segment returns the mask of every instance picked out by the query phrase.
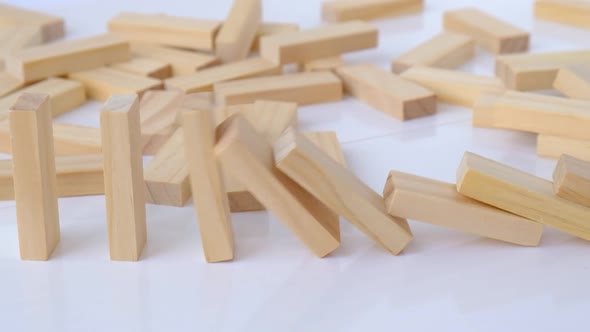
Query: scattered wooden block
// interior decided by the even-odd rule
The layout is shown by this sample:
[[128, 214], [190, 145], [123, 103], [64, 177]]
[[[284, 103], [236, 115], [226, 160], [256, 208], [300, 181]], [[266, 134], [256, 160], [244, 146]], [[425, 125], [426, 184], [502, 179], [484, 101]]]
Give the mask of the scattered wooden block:
[[139, 104], [137, 96], [133, 95], [114, 95], [105, 104], [100, 113], [104, 166], [104, 179], [108, 229], [111, 260], [135, 261], [139, 259], [147, 238], [144, 185], [143, 184], [143, 171], [141, 147]]
[[260, 39], [260, 52], [261, 56], [277, 64], [300, 63], [308, 62], [313, 60], [331, 57], [339, 55], [343, 53], [377, 47], [378, 41], [378, 30], [373, 26], [366, 22], [351, 22], [328, 25], [322, 27], [300, 31], [287, 32], [266, 36]]
[[322, 5], [322, 20], [329, 22], [338, 22], [354, 20], [361, 20], [368, 21], [387, 17], [398, 16], [416, 13], [422, 11], [424, 6], [424, 0], [341, 0], [339, 1], [325, 1]]
[[64, 21], [62, 18], [23, 8], [0, 3], [0, 25], [11, 24], [33, 26], [40, 31], [41, 39], [43, 43], [52, 41], [64, 37], [65, 33], [65, 26]]
[[458, 193], [454, 184], [434, 180], [391, 170], [383, 192], [388, 212], [392, 215], [400, 217], [429, 223], [489, 238], [525, 246], [538, 246], [543, 232], [543, 225], [471, 199]]
[[573, 0], [536, 0], [534, 6], [535, 17], [547, 20], [586, 28], [590, 28], [590, 5], [587, 1]]
[[131, 43], [131, 51], [133, 55], [161, 61], [171, 64], [172, 76], [186, 75], [196, 71], [219, 63], [219, 58], [213, 55], [178, 49], [161, 46], [142, 43]]
[[563, 137], [539, 134], [537, 137], [537, 153], [539, 156], [557, 159], [563, 154], [567, 154], [583, 160], [590, 161], [590, 140], [582, 140]]
[[345, 168], [347, 167], [347, 163], [339, 141], [337, 136], [334, 131], [319, 131], [317, 132], [304, 132], [302, 133], [304, 136], [335, 161]]
[[144, 57], [135, 57], [130, 60], [126, 62], [116, 63], [118, 64], [111, 65], [112, 68], [123, 71], [139, 75], [153, 78], [158, 79], [164, 79], [168, 78], [172, 76], [172, 68], [170, 64], [166, 62], [156, 59]]
[[163, 83], [159, 80], [106, 67], [77, 72], [69, 74], [69, 78], [81, 82], [84, 86], [88, 97], [94, 99], [101, 101], [106, 101], [112, 94], [137, 94], [141, 96], [146, 90], [158, 89], [163, 87]]
[[590, 240], [590, 223], [588, 218], [590, 212], [589, 208], [554, 195], [551, 182], [475, 154], [466, 151], [457, 173], [457, 190], [462, 194], [474, 199], [501, 209], [558, 229], [584, 239]]
[[143, 153], [148, 155], [155, 154], [170, 137], [177, 128], [176, 121], [176, 116], [178, 108], [182, 101], [184, 96], [183, 92], [175, 91], [148, 91], [142, 96], [140, 107], [141, 131], [143, 146]]
[[286, 32], [291, 32], [299, 30], [299, 24], [289, 23], [264, 22], [259, 25], [256, 34], [255, 38], [253, 42], [251, 51], [256, 53], [259, 49], [259, 39], [265, 36]]
[[332, 57], [314, 60], [304, 63], [303, 66], [304, 71], [308, 72], [321, 71], [332, 71], [346, 64], [345, 60], [340, 56]]
[[[218, 114], [218, 112], [214, 102], [213, 93], [211, 92], [201, 92], [197, 93], [193, 93], [187, 94], [183, 97], [179, 107], [183, 108], [195, 110], [211, 110], [214, 114], [215, 118]], [[183, 122], [183, 117], [181, 111], [176, 111], [176, 119], [175, 121], [176, 125], [181, 126]], [[221, 123], [225, 118], [222, 118], [215, 122], [217, 124]], [[224, 116], [224, 114], [219, 114]]]
[[262, 16], [262, 0], [234, 0], [233, 5], [225, 21], [222, 25], [215, 38], [215, 52], [223, 62], [231, 62], [243, 59], [247, 56], [251, 49], [261, 22]]
[[553, 174], [553, 188], [556, 195], [563, 198], [582, 205], [590, 207], [590, 162], [581, 160], [568, 155], [562, 155], [559, 160]]
[[23, 82], [12, 75], [8, 73], [4, 72], [0, 72], [0, 97], [3, 97], [21, 88], [24, 84]]
[[4, 59], [12, 53], [27, 47], [43, 44], [43, 37], [39, 26], [35, 25], [5, 25], [7, 26], [0, 25], [0, 69], [4, 69]]
[[287, 129], [274, 145], [274, 152], [276, 167], [331, 209], [344, 217], [368, 236], [393, 254], [399, 254], [412, 239], [412, 234], [406, 219], [390, 216], [386, 210], [383, 198], [366, 185], [345, 168], [324, 153], [302, 135], [291, 129]]
[[353, 96], [377, 109], [382, 111], [400, 120], [407, 120], [433, 114], [436, 112], [436, 96], [429, 90], [410, 81], [408, 81], [377, 66], [372, 64], [359, 64], [340, 67], [335, 71], [344, 83], [345, 91]]
[[558, 73], [553, 85], [555, 89], [556, 89], [565, 95], [571, 98], [583, 99], [590, 100], [590, 64], [582, 64], [578, 65], [574, 65], [561, 68]]
[[524, 52], [528, 50], [529, 44], [529, 33], [522, 29], [479, 10], [474, 8], [465, 8], [456, 10], [449, 11], [444, 14], [444, 29], [472, 36], [478, 45], [495, 54], [513, 53]]
[[48, 260], [60, 239], [60, 232], [56, 183], [56, 176], [51, 120], [51, 107], [48, 95], [25, 93], [17, 99], [16, 103], [10, 108], [10, 127], [11, 135], [14, 191], [19, 239], [20, 255], [23, 260]]

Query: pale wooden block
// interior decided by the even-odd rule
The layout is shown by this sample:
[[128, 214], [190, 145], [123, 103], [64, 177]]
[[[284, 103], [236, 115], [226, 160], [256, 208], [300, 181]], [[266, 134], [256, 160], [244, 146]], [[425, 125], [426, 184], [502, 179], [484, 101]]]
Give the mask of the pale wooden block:
[[302, 133], [304, 136], [335, 161], [343, 167], [347, 168], [347, 163], [339, 141], [336, 132], [332, 131], [318, 131], [316, 132], [304, 132]]
[[590, 100], [590, 63], [588, 64], [573, 65], [561, 68], [558, 73], [553, 85], [555, 89], [559, 91], [563, 94], [571, 98], [583, 99]]
[[332, 71], [346, 64], [345, 60], [340, 56], [336, 56], [334, 57], [324, 58], [310, 61], [303, 64], [303, 70], [307, 72], [322, 71]]
[[18, 79], [14, 76], [8, 73], [4, 72], [0, 72], [0, 97], [3, 97], [23, 87], [24, 83], [24, 82]]
[[399, 74], [411, 67], [418, 66], [422, 66], [444, 68], [452, 69], [457, 67], [472, 59], [475, 55], [475, 44], [474, 39], [470, 36], [458, 33], [450, 32], [442, 32], [400, 56], [392, 62], [392, 71]]
[[42, 32], [39, 26], [35, 25], [5, 25], [7, 26], [0, 25], [0, 69], [4, 69], [4, 59], [14, 52], [22, 49], [28, 47], [43, 44], [43, 39]]
[[543, 232], [544, 225], [479, 202], [458, 193], [455, 184], [448, 183], [396, 171], [390, 171], [383, 193], [388, 211], [391, 215], [433, 224], [480, 236], [525, 246], [538, 246]]
[[417, 13], [423, 10], [424, 4], [424, 0], [339, 0], [337, 1], [324, 1], [322, 4], [322, 20], [329, 22], [338, 22], [354, 20], [363, 20], [365, 21]]
[[534, 6], [535, 17], [564, 24], [567, 24], [585, 28], [590, 28], [590, 2], [583, 0], [536, 0]]
[[590, 161], [590, 140], [581, 140], [558, 136], [544, 135], [540, 134], [537, 138], [537, 153], [539, 156], [557, 159], [563, 154], [567, 154], [583, 160]]
[[287, 32], [266, 36], [260, 39], [260, 52], [261, 56], [277, 64], [300, 63], [308, 62], [314, 60], [336, 56], [348, 52], [378, 47], [378, 32], [377, 28], [370, 24], [358, 21], [351, 22], [328, 25], [312, 29], [291, 32]]
[[233, 232], [228, 201], [218, 162], [215, 153], [215, 133], [212, 112], [208, 109], [203, 110], [183, 110], [183, 129], [185, 144], [184, 152], [190, 175], [190, 181], [195, 210], [197, 215], [203, 248], [207, 262], [216, 262], [232, 260], [234, 256], [234, 249]]
[[553, 188], [556, 195], [565, 199], [590, 207], [590, 162], [578, 159], [572, 156], [566, 155], [562, 155], [559, 160], [553, 174]]
[[233, 115], [218, 127], [217, 135], [219, 139], [215, 148], [216, 155], [224, 167], [231, 172], [231, 176], [237, 179], [265, 206], [271, 211], [315, 254], [320, 257], [324, 257], [338, 247], [340, 242], [340, 235], [338, 217], [331, 211], [302, 188], [279, 171], [274, 165], [272, 145], [256, 132], [247, 120], [238, 115]]
[[177, 128], [176, 119], [177, 110], [183, 99], [184, 93], [177, 91], [148, 91], [142, 96], [140, 106], [141, 132], [143, 147], [143, 153], [147, 155], [155, 154], [169, 138]]
[[437, 97], [438, 101], [468, 107], [472, 107], [482, 94], [498, 94], [504, 92], [506, 89], [500, 79], [496, 77], [478, 75], [470, 73], [444, 69], [425, 67], [412, 67], [405, 71], [400, 76], [403, 78], [414, 82], [434, 92]]
[[123, 71], [143, 76], [159, 79], [164, 79], [168, 78], [172, 76], [172, 69], [171, 64], [161, 60], [151, 58], [143, 57], [135, 57], [130, 60], [126, 62], [116, 63], [118, 64], [111, 65], [112, 68]]
[[223, 62], [231, 62], [243, 59], [247, 56], [251, 49], [261, 22], [262, 16], [262, 0], [234, 0], [232, 7], [226, 19], [219, 30], [215, 38], [215, 52]]
[[379, 110], [392, 116], [400, 120], [407, 120], [430, 115], [436, 112], [436, 97], [433, 92], [413, 82], [406, 80], [379, 67], [373, 64], [358, 64], [345, 66], [338, 68], [335, 72], [342, 80], [347, 93]]
[[211, 51], [214, 49], [214, 39], [220, 25], [219, 21], [165, 15], [161, 14], [121, 13], [110, 20], [108, 24], [108, 28], [111, 33], [121, 36], [133, 42], [144, 42], [172, 46], [189, 49]]
[[104, 166], [104, 178], [110, 253], [111, 260], [138, 261], [147, 238], [144, 184], [141, 145], [139, 102], [136, 95], [114, 95], [103, 106], [100, 113]]
[[0, 24], [12, 24], [33, 26], [40, 31], [42, 42], [49, 42], [64, 37], [65, 33], [65, 24], [63, 18], [32, 10], [0, 3]]
[[[179, 107], [195, 110], [211, 110], [217, 120], [216, 116], [220, 115], [225, 116], [225, 114], [218, 113], [217, 107], [215, 105], [213, 96], [213, 92], [200, 92], [196, 93], [191, 93], [184, 95]], [[177, 126], [181, 126], [183, 122], [183, 112], [177, 110], [175, 122]], [[224, 119], [214, 122], [217, 124], [221, 123]]]
[[305, 105], [338, 101], [342, 99], [342, 84], [339, 78], [330, 72], [312, 72], [308, 73], [300, 73], [277, 76], [259, 77], [215, 84], [214, 89], [216, 102], [222, 106], [251, 103], [257, 100], [269, 100], [289, 102], [293, 102], [299, 105]]
[[23, 260], [48, 260], [60, 239], [60, 232], [57, 195], [55, 159], [53, 151], [53, 141], [50, 104], [48, 95], [26, 93], [19, 97], [9, 111], [12, 151], [13, 175], [14, 191], [19, 239], [20, 255]]
[[162, 61], [171, 64], [172, 76], [186, 75], [196, 71], [219, 63], [219, 58], [211, 54], [201, 53], [185, 50], [166, 47], [162, 46], [143, 43], [131, 43], [131, 51], [134, 56], [140, 56], [146, 58]]
[[251, 52], [257, 52], [259, 49], [259, 42], [262, 37], [279, 33], [286, 32], [291, 32], [299, 30], [299, 25], [294, 23], [267, 22], [263, 22], [263, 23], [259, 25], [256, 34], [255, 38], [252, 44]]
[[98, 68], [69, 74], [69, 78], [80, 82], [85, 86], [86, 94], [89, 98], [101, 101], [106, 101], [111, 95], [118, 94], [137, 94], [140, 96], [148, 90], [159, 89], [163, 87], [161, 80], [143, 76], [107, 67], [102, 67]]
[[552, 182], [466, 151], [457, 173], [457, 188], [458, 192], [471, 198], [543, 224], [584, 239], [590, 240], [590, 223], [588, 217], [590, 213], [590, 208], [567, 200], [557, 196], [553, 192]]

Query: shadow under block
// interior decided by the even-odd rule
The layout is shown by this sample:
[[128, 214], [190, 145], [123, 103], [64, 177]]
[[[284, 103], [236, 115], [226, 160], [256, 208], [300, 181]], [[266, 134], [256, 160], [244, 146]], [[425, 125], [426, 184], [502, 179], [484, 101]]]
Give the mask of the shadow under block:
[[177, 91], [148, 91], [141, 97], [140, 110], [141, 133], [143, 145], [143, 153], [147, 155], [155, 154], [169, 138], [173, 134], [177, 127], [176, 122], [177, 111], [184, 97], [184, 93]]
[[231, 62], [243, 59], [247, 56], [251, 49], [262, 19], [262, 0], [234, 0], [232, 7], [227, 17], [218, 32], [215, 38], [215, 52], [223, 62]]
[[537, 153], [539, 156], [557, 159], [563, 154], [567, 154], [583, 160], [590, 161], [590, 140], [581, 140], [564, 137], [547, 135], [541, 134], [537, 136]]
[[23, 260], [48, 260], [60, 239], [55, 160], [53, 151], [52, 119], [49, 99], [48, 95], [24, 93], [10, 109], [10, 127], [11, 135], [14, 191], [19, 239], [20, 255]]
[[331, 209], [348, 220], [374, 241], [395, 255], [400, 253], [412, 239], [412, 234], [406, 219], [390, 216], [387, 212], [383, 198], [366, 185], [351, 172], [319, 149], [309, 140], [294, 130], [288, 129], [275, 143], [274, 152], [276, 167]]
[[221, 106], [252, 103], [257, 100], [268, 100], [290, 102], [296, 103], [301, 106], [304, 105], [338, 101], [342, 99], [342, 83], [339, 78], [330, 72], [311, 72], [307, 73], [299, 73], [286, 75], [252, 78], [215, 84], [214, 89], [216, 102]]
[[402, 73], [400, 77], [418, 84], [432, 91], [436, 96], [438, 101], [467, 107], [472, 107], [482, 94], [495, 93], [503, 93], [506, 89], [499, 78], [490, 76], [483, 76], [470, 73], [451, 70], [426, 67], [412, 67]]
[[0, 25], [8, 24], [36, 26], [40, 30], [41, 40], [43, 43], [52, 41], [64, 37], [65, 33], [65, 24], [63, 18], [58, 17], [40, 12], [5, 4], [0, 4]]
[[111, 33], [115, 34], [134, 42], [144, 42], [172, 46], [186, 49], [212, 51], [214, 48], [214, 39], [221, 22], [216, 21], [159, 14], [121, 13], [110, 20], [108, 24], [108, 28]]
[[215, 150], [218, 159], [231, 176], [235, 178], [282, 222], [316, 255], [320, 257], [326, 256], [338, 247], [340, 242], [339, 217], [302, 188], [278, 170], [274, 163], [272, 146], [251, 126], [247, 120], [238, 115], [229, 118], [220, 125], [217, 130], [218, 141]]
[[101, 110], [100, 116], [104, 164], [104, 181], [110, 251], [111, 260], [135, 261], [139, 259], [147, 238], [145, 200], [141, 144], [139, 105], [137, 95], [114, 95], [106, 102]]
[[436, 97], [433, 92], [413, 82], [404, 79], [373, 64], [359, 64], [340, 67], [335, 71], [342, 81], [346, 92], [358, 99], [369, 105], [400, 120], [407, 120], [434, 114], [437, 106], [436, 101]]
[[260, 39], [260, 53], [262, 57], [277, 64], [302, 63], [314, 60], [336, 56], [349, 52], [373, 48], [377, 47], [378, 43], [378, 32], [377, 28], [368, 23], [358, 21], [348, 22], [322, 26], [317, 28], [291, 32], [287, 32], [266, 36]]
[[4, 96], [13, 92], [16, 90], [20, 89], [22, 87], [24, 83], [11, 74], [4, 72], [0, 72], [0, 97], [4, 97]]
[[556, 90], [571, 98], [590, 100], [590, 64], [581, 64], [579, 65], [574, 65], [561, 68], [558, 73], [553, 85]]
[[389, 17], [399, 16], [416, 13], [422, 11], [424, 6], [423, 0], [340, 0], [338, 1], [324, 1], [322, 4], [322, 20], [329, 22], [340, 22], [354, 20], [361, 20], [366, 21]]
[[576, 0], [536, 0], [534, 6], [535, 17], [542, 19], [585, 28], [590, 28], [590, 4], [588, 1]]
[[195, 209], [198, 219], [203, 248], [207, 262], [216, 262], [232, 260], [234, 256], [234, 248], [233, 231], [228, 200], [218, 160], [215, 155], [215, 134], [212, 110], [188, 110], [183, 112], [183, 126], [181, 132], [184, 136], [185, 143], [183, 152], [187, 162], [190, 175], [190, 183]]
[[305, 72], [324, 71], [332, 71], [339, 67], [344, 66], [346, 63], [340, 55], [332, 57], [314, 60], [307, 62], [303, 63], [303, 69]]
[[201, 69], [217, 64], [219, 60], [216, 56], [208, 54], [156, 45], [141, 43], [131, 43], [131, 52], [134, 56], [138, 56], [161, 61], [171, 64], [172, 76], [184, 75], [189, 74]]
[[452, 69], [457, 67], [472, 59], [475, 55], [475, 43], [472, 37], [467, 35], [451, 32], [442, 32], [412, 49], [394, 60], [392, 64], [392, 71], [399, 74], [411, 67], [418, 66], [436, 67]]
[[392, 215], [433, 224], [480, 236], [525, 246], [538, 246], [543, 232], [543, 225], [469, 198], [458, 193], [455, 185], [401, 172], [393, 171], [389, 174], [383, 193], [388, 212]]
[[157, 79], [164, 79], [168, 78], [172, 76], [172, 71], [171, 64], [161, 60], [151, 58], [143, 57], [135, 57], [130, 60], [126, 62], [123, 62], [111, 65], [110, 67], [114, 69], [142, 76], [149, 77]]
[[553, 174], [553, 188], [556, 195], [563, 198], [585, 206], [590, 207], [590, 162], [578, 159], [568, 155], [562, 155], [559, 160]]
[[557, 229], [590, 241], [590, 208], [583, 206], [554, 195], [552, 182], [546, 180], [466, 151], [457, 173], [457, 188], [458, 192], [471, 198]]
[[461, 33], [472, 36], [478, 45], [495, 54], [515, 53], [528, 51], [529, 45], [529, 32], [508, 23], [475, 8], [464, 8], [445, 12], [443, 19], [443, 23], [445, 30]]
[[131, 55], [128, 41], [113, 35], [105, 34], [82, 39], [63, 41], [24, 49], [16, 52], [6, 58], [5, 64], [7, 70], [18, 78], [28, 83], [48, 77], [64, 75], [73, 72], [82, 71], [129, 60]]
[[255, 38], [252, 44], [251, 52], [257, 52], [259, 49], [259, 44], [260, 38], [266, 36], [280, 33], [285, 32], [291, 32], [299, 30], [299, 25], [294, 23], [265, 22], [259, 25]]

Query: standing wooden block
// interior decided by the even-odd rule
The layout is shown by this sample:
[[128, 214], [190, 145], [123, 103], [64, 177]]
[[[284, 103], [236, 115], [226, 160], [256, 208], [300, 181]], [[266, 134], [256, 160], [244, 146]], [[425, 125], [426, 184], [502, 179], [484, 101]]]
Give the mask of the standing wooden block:
[[0, 97], [2, 97], [19, 89], [23, 86], [23, 82], [12, 75], [8, 73], [4, 72], [0, 72]]
[[338, 22], [354, 20], [362, 20], [366, 21], [388, 17], [405, 15], [419, 12], [423, 10], [424, 4], [424, 0], [340, 0], [336, 1], [324, 1], [322, 5], [322, 17], [324, 21], [333, 22]]
[[553, 174], [553, 188], [556, 195], [565, 199], [590, 207], [590, 162], [578, 159], [568, 155], [562, 155], [559, 160]]
[[144, 57], [135, 57], [130, 60], [126, 62], [116, 63], [118, 64], [111, 65], [112, 68], [123, 71], [143, 76], [159, 79], [164, 79], [169, 78], [172, 74], [172, 68], [170, 63], [155, 59]]
[[10, 123], [12, 147], [14, 192], [15, 197], [20, 253], [22, 260], [48, 260], [60, 239], [60, 233], [56, 181], [55, 158], [53, 152], [52, 119], [49, 99], [48, 95], [24, 93], [10, 109]]
[[104, 173], [105, 193], [110, 251], [111, 260], [135, 261], [139, 259], [147, 238], [144, 185], [141, 144], [139, 104], [137, 95], [114, 95], [104, 104], [100, 115], [104, 164]]
[[261, 0], [234, 0], [233, 5], [228, 16], [222, 25], [215, 39], [215, 52], [223, 62], [230, 62], [244, 59], [248, 54], [251, 49], [262, 19], [262, 4]]
[[420, 66], [447, 68], [455, 68], [463, 64], [473, 58], [475, 54], [475, 43], [472, 37], [467, 35], [451, 32], [442, 32], [395, 59], [392, 64], [392, 71], [399, 74], [411, 67]]
[[340, 56], [336, 56], [334, 57], [314, 60], [304, 63], [303, 66], [304, 71], [308, 72], [319, 71], [332, 71], [346, 64], [345, 60]]
[[474, 199], [501, 209], [558, 229], [584, 239], [590, 240], [590, 208], [570, 201], [554, 195], [551, 182], [475, 154], [466, 151], [457, 173], [457, 190], [462, 194]]
[[141, 96], [146, 90], [158, 89], [164, 86], [160, 80], [105, 67], [93, 69], [69, 74], [69, 78], [81, 82], [85, 87], [86, 93], [89, 98], [95, 99], [101, 101], [106, 101], [112, 94], [137, 94]]
[[583, 0], [536, 0], [535, 2], [534, 9], [535, 17], [564, 24], [567, 24], [585, 28], [590, 28], [590, 3]]
[[583, 140], [557, 136], [539, 134], [537, 138], [537, 153], [539, 156], [557, 159], [563, 154], [567, 154], [583, 160], [590, 161], [590, 140]]
[[131, 43], [131, 51], [133, 55], [161, 61], [171, 64], [172, 76], [184, 75], [192, 73], [196, 71], [219, 63], [219, 60], [216, 56], [204, 53], [172, 48], [156, 45], [141, 43]]
[[62, 18], [31, 10], [5, 4], [0, 4], [0, 25], [11, 24], [35, 26], [35, 28], [40, 30], [41, 40], [43, 43], [51, 41], [64, 37], [65, 32], [64, 21]]
[[482, 203], [457, 193], [456, 185], [391, 170], [383, 192], [388, 212], [392, 215], [404, 218], [425, 222], [454, 229], [460, 231], [498, 240], [525, 246], [538, 246], [543, 232], [543, 225]]
[[176, 122], [176, 114], [184, 96], [183, 92], [175, 91], [148, 91], [141, 97], [140, 109], [141, 131], [143, 146], [143, 153], [148, 155], [155, 154], [169, 138], [173, 134], [177, 127]]
[[267, 36], [260, 39], [260, 52], [261, 56], [277, 64], [299, 63], [336, 56], [348, 52], [377, 47], [378, 41], [378, 30], [373, 26], [366, 22], [351, 22], [329, 25], [317, 28], [300, 31], [286, 32]]
[[590, 100], [590, 64], [582, 64], [578, 65], [574, 65], [565, 67], [560, 69], [554, 82], [554, 88], [556, 89], [565, 95], [571, 98], [583, 99]]
[[291, 32], [299, 30], [299, 25], [292, 23], [282, 23], [268, 22], [264, 22], [258, 26], [258, 28], [252, 47], [251, 51], [255, 52], [259, 50], [259, 41], [262, 37], [279, 33], [286, 32]]
[[446, 12], [444, 15], [444, 29], [473, 36], [478, 45], [491, 52], [497, 54], [524, 52], [528, 50], [529, 44], [529, 33], [509, 23], [474, 8], [465, 8]]
[[341, 67], [336, 70], [336, 74], [342, 79], [346, 91], [356, 98], [400, 120], [407, 120], [430, 115], [436, 112], [436, 96], [429, 90], [410, 81], [408, 81], [377, 66], [372, 64], [361, 64]]
[[377, 243], [395, 255], [400, 253], [413, 238], [407, 220], [389, 215], [386, 210], [383, 198], [366, 185], [345, 168], [324, 153], [306, 138], [293, 130], [287, 129], [275, 144], [274, 153], [276, 164], [279, 169], [313, 195], [324, 204], [334, 211], [347, 219]]

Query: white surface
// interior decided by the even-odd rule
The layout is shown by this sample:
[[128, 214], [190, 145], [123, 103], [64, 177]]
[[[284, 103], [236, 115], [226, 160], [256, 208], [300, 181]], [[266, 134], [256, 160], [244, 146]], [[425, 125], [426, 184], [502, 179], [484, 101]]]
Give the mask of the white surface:
[[[397, 258], [386, 253], [346, 222], [342, 222], [342, 246], [329, 257], [318, 260], [273, 217], [265, 213], [233, 214], [237, 254], [234, 263], [205, 264], [192, 205], [182, 208], [147, 206], [148, 242], [140, 263], [125, 263], [109, 261], [103, 196], [59, 199], [62, 240], [49, 262], [24, 262], [19, 260], [14, 202], [3, 202], [0, 207], [0, 331], [445, 331], [529, 331], [586, 330], [589, 305], [590, 246], [585, 242], [548, 228], [539, 248], [523, 248], [410, 221], [416, 239]], [[303, 107], [300, 112], [301, 128], [312, 130], [337, 130], [351, 169], [377, 192], [381, 192], [389, 170], [394, 169], [454, 182], [455, 170], [465, 150], [473, 151], [549, 179], [556, 162], [535, 157], [535, 135], [500, 130], [472, 129], [469, 110], [440, 104], [438, 115], [402, 123], [355, 101], [349, 100], [341, 103]], [[387, 67], [391, 59], [440, 30], [442, 10], [474, 4], [534, 32], [531, 51], [589, 48], [590, 32], [532, 19], [531, 0], [457, 1], [432, 0], [424, 14], [376, 22], [381, 31], [381, 48], [347, 56], [347, 61], [371, 61]], [[107, 19], [122, 10], [169, 13], [222, 19], [229, 7], [230, 0], [169, 0], [165, 1], [11, 0], [15, 4], [37, 8], [66, 17], [69, 37], [84, 36], [104, 31]], [[305, 27], [319, 25], [319, 0], [266, 0], [264, 14], [267, 21], [293, 21]], [[80, 111], [63, 116], [58, 120], [98, 125], [98, 103], [90, 103]], [[476, 59], [461, 69], [488, 74], [493, 73], [493, 57], [480, 50]]]

